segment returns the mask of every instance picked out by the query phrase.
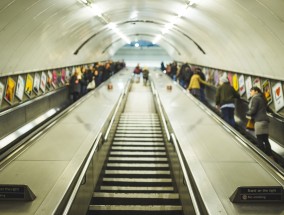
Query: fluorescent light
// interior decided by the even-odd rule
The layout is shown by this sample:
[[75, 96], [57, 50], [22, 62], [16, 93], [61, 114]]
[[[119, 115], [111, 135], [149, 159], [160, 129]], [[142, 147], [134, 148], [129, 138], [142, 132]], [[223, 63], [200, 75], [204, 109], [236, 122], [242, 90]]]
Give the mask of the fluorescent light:
[[133, 11], [130, 17], [130, 19], [134, 19], [138, 16], [138, 12], [137, 11]]
[[102, 14], [101, 9], [96, 6], [97, 5], [92, 4], [91, 6], [90, 4], [90, 7], [93, 13], [97, 16], [102, 16]]
[[157, 44], [160, 40], [162, 37], [162, 35], [158, 35], [154, 40], [152, 43], [155, 44]]
[[113, 30], [116, 29], [116, 24], [114, 23], [109, 23], [108, 25], [108, 29], [109, 28]]

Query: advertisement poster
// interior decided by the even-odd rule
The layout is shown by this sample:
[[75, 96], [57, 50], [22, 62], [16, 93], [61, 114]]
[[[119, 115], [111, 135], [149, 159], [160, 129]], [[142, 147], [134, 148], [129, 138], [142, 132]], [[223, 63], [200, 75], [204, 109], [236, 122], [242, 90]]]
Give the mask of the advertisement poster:
[[244, 77], [244, 75], [241, 75], [239, 78], [239, 90], [240, 96], [244, 95], [244, 94], [246, 91]]
[[47, 77], [44, 71], [43, 73], [42, 71], [40, 85], [40, 89], [41, 89], [43, 93], [45, 93], [47, 78]]
[[253, 82], [253, 86], [255, 86], [261, 89], [261, 83], [259, 78], [255, 78]]
[[267, 100], [267, 102], [269, 105], [272, 101], [272, 97], [271, 92], [270, 82], [267, 80], [265, 80], [262, 85], [262, 91], [264, 95]]
[[246, 94], [248, 100], [250, 97], [250, 90], [252, 87], [252, 83], [251, 76], [247, 77], [247, 78], [245, 82], [246, 88]]
[[51, 71], [48, 71], [47, 75], [47, 79], [46, 86], [49, 90], [52, 88], [52, 75]]
[[57, 74], [56, 70], [53, 70], [52, 75], [52, 86], [55, 88], [57, 88]]
[[67, 68], [66, 71], [66, 83], [69, 83], [70, 78], [72, 74], [72, 70], [69, 68]]
[[230, 71], [227, 76], [228, 79], [231, 85], [232, 85], [233, 81], [233, 75]]
[[66, 80], [66, 70], [64, 69], [62, 69], [61, 74], [61, 83], [64, 84], [65, 84]]
[[17, 98], [21, 101], [22, 101], [24, 92], [25, 84], [24, 78], [20, 75], [18, 77], [17, 83], [16, 92], [15, 94]]
[[273, 87], [272, 90], [272, 91], [274, 103], [275, 110], [278, 111], [284, 106], [283, 94], [281, 82], [276, 83]]
[[34, 82], [33, 89], [36, 94], [40, 93], [39, 92], [40, 82], [40, 76], [37, 72], [34, 77]]
[[239, 90], [238, 79], [238, 78], [237, 74], [234, 74], [232, 78], [232, 84], [233, 88], [237, 91]]
[[6, 87], [5, 96], [5, 100], [10, 104], [12, 104], [14, 99], [16, 84], [16, 82], [10, 77], [8, 77]]
[[30, 98], [32, 94], [33, 82], [33, 77], [29, 74], [28, 73], [26, 80], [25, 90], [26, 96], [27, 94]]
[[2, 103], [4, 92], [4, 86], [0, 81], [0, 108]]
[[214, 85], [217, 86], [218, 86], [219, 82], [219, 74], [218, 70], [215, 70], [214, 73]]

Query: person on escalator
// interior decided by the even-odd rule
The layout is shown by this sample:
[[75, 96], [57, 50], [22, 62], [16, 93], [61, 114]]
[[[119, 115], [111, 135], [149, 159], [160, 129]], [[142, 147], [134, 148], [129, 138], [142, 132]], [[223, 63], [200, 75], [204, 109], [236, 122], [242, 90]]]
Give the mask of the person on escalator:
[[255, 133], [257, 140], [258, 144], [257, 146], [269, 156], [272, 158], [272, 152], [268, 137], [269, 137], [269, 118], [267, 114], [267, 101], [262, 92], [260, 88], [259, 88], [255, 86], [250, 89], [250, 95], [251, 95], [248, 108], [249, 108], [247, 114], [246, 112], [246, 117], [249, 119], [253, 119], [255, 123], [254, 126]]
[[235, 99], [239, 99], [240, 97], [239, 93], [231, 86], [225, 73], [220, 79], [220, 81], [221, 85], [217, 88], [217, 90], [215, 98], [216, 107], [221, 110], [221, 115], [224, 120], [233, 127], [235, 127], [234, 111], [235, 109]]

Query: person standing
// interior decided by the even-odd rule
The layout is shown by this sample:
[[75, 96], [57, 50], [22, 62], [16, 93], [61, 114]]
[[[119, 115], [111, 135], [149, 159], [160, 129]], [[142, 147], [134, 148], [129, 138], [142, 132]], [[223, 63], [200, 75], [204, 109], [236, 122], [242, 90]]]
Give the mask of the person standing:
[[81, 85], [77, 69], [71, 77], [69, 83], [70, 90], [70, 94], [72, 97], [73, 102], [77, 101], [79, 98], [80, 97]]
[[201, 79], [200, 75], [198, 74], [200, 69], [201, 68], [195, 68], [194, 72], [191, 78], [190, 77], [190, 81], [189, 84], [187, 88], [193, 96], [194, 96], [200, 100], [201, 100], [201, 94], [200, 92], [201, 84], [204, 84], [210, 86], [210, 84], [205, 81]]
[[229, 124], [233, 127], [235, 127], [235, 121], [234, 117], [235, 103], [234, 104], [235, 99], [239, 99], [240, 97], [239, 93], [231, 86], [226, 76], [224, 76], [220, 78], [221, 85], [220, 85], [217, 89], [215, 100], [216, 105], [218, 109], [221, 109], [221, 114], [223, 119]]
[[149, 77], [149, 71], [147, 67], [144, 67], [143, 72], [142, 70], [143, 77], [143, 81], [145, 86], [147, 86], [147, 84]]
[[257, 146], [269, 156], [272, 157], [271, 145], [270, 144], [268, 139], [269, 135], [269, 119], [266, 112], [267, 108], [267, 103], [266, 99], [261, 91], [261, 89], [255, 86], [251, 88], [250, 93], [251, 97], [249, 102], [248, 111], [245, 116], [249, 119], [253, 119], [255, 123], [254, 127], [257, 140], [258, 144]]

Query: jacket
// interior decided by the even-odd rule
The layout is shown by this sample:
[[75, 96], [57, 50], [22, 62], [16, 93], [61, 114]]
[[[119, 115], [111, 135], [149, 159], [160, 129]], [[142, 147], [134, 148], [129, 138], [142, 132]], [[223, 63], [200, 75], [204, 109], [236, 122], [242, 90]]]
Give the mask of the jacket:
[[237, 99], [241, 97], [240, 96], [238, 92], [231, 86], [229, 82], [225, 82], [227, 83], [224, 83], [220, 86], [217, 89], [215, 100], [216, 105], [221, 106], [226, 104], [230, 104], [234, 103], [234, 99], [237, 98]]
[[249, 105], [249, 109], [247, 113], [247, 116], [249, 116], [255, 120], [255, 122], [265, 121], [269, 121], [269, 117], [268, 117], [266, 112], [267, 106], [266, 102], [263, 97], [262, 94], [259, 93], [255, 95], [250, 99]]
[[209, 86], [209, 84], [201, 79], [199, 75], [198, 74], [194, 74], [191, 78], [188, 88], [189, 90], [194, 89], [200, 89], [200, 87], [201, 83]]

